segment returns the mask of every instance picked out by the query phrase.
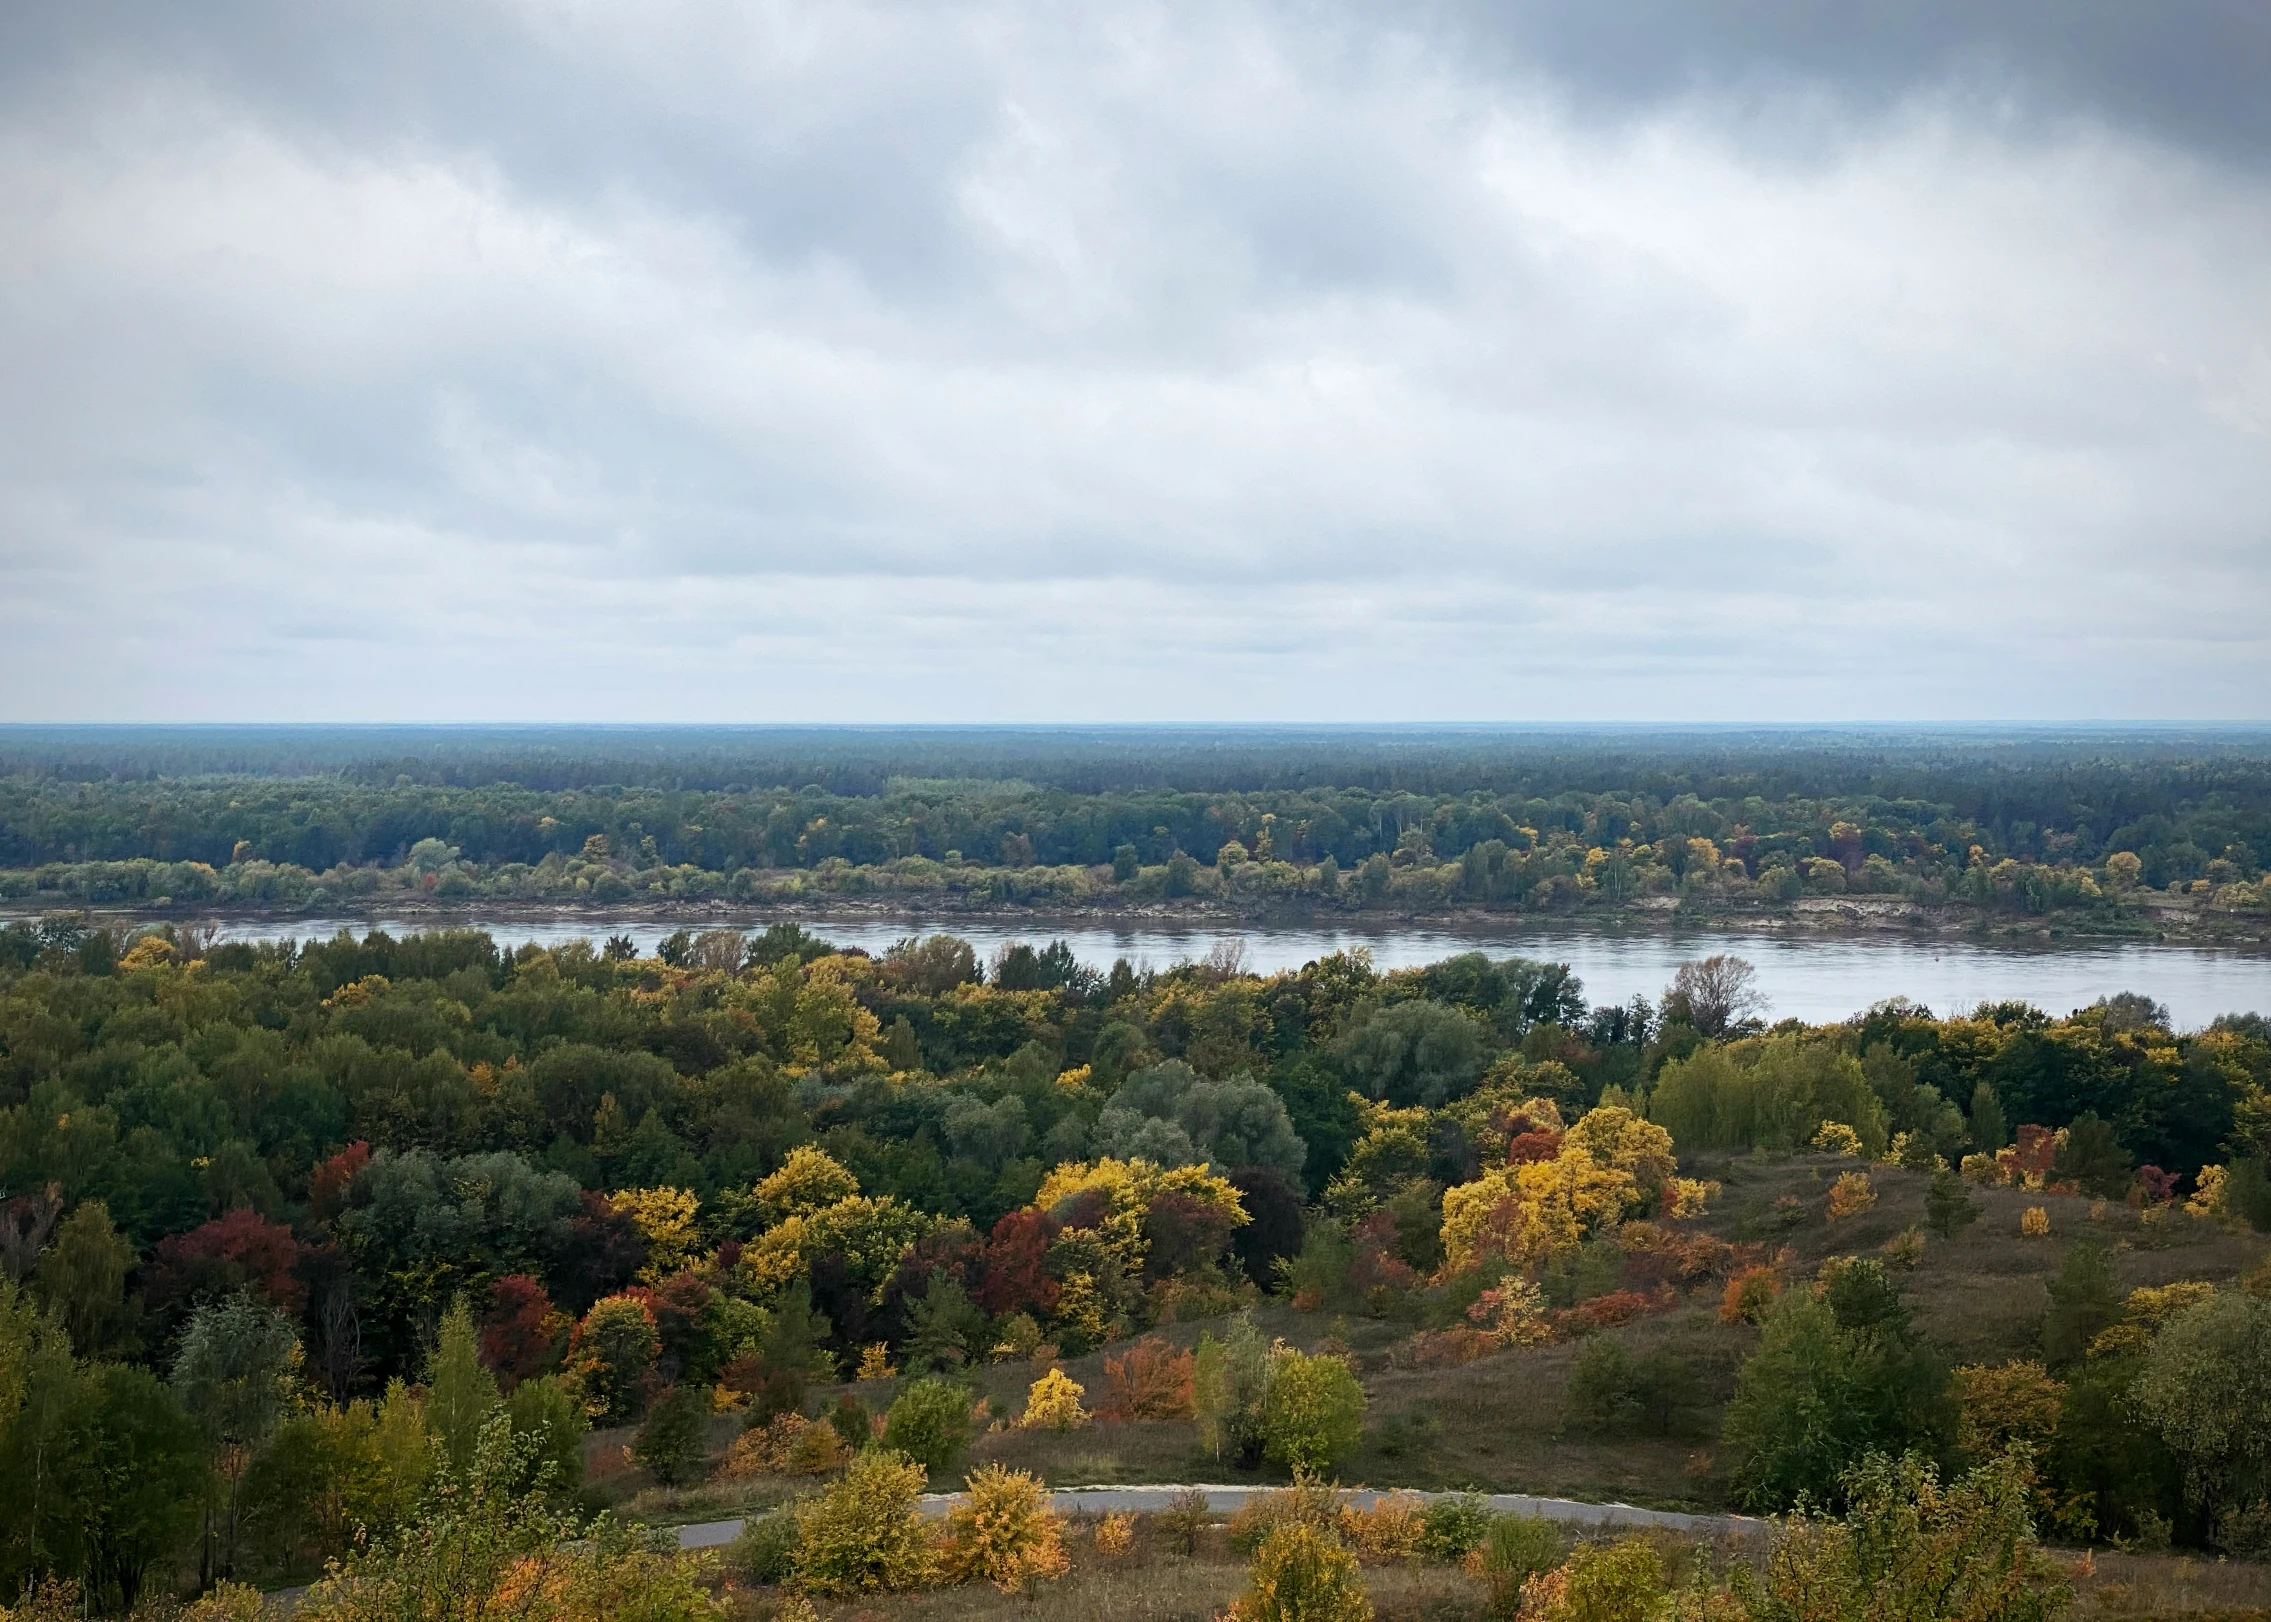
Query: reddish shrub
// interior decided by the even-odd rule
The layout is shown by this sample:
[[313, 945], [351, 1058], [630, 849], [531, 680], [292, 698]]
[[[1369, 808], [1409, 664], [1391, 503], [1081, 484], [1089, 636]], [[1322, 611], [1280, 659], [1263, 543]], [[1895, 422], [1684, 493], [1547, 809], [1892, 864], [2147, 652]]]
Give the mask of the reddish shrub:
[[1406, 1353], [1412, 1365], [1421, 1368], [1459, 1367], [1502, 1349], [1498, 1337], [1486, 1330], [1459, 1327], [1415, 1335], [1409, 1343]]
[[1668, 1303], [1664, 1298], [1630, 1290], [1618, 1290], [1581, 1303], [1563, 1315], [1564, 1321], [1578, 1331], [1616, 1327]]
[[306, 1286], [296, 1274], [303, 1248], [288, 1227], [267, 1221], [249, 1208], [237, 1208], [186, 1233], [168, 1236], [157, 1245], [147, 1292], [153, 1304], [161, 1307], [173, 1302], [222, 1295], [250, 1286], [277, 1308], [296, 1317], [306, 1304]]
[[1104, 1419], [1119, 1421], [1184, 1419], [1192, 1416], [1195, 1360], [1191, 1351], [1176, 1349], [1161, 1336], [1146, 1336], [1118, 1357], [1107, 1356], [1104, 1361], [1107, 1389], [1095, 1412]]

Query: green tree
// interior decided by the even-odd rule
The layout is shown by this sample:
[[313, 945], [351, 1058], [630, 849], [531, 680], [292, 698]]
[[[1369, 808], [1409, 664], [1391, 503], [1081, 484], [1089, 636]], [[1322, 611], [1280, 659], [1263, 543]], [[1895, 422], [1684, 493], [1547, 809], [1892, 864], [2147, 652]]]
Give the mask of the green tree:
[[1926, 1198], [1926, 1219], [1933, 1232], [1945, 1240], [1951, 1240], [1978, 1218], [1979, 1208], [1963, 1178], [1944, 1165], [1934, 1173]]
[[2094, 1236], [2086, 1236], [2069, 1247], [2059, 1271], [2047, 1287], [2050, 1301], [2043, 1323], [2042, 1336], [2045, 1355], [2054, 1366], [2079, 1362], [2096, 1334], [2122, 1320], [2125, 1300], [2114, 1267], [2111, 1249]]
[[124, 1283], [137, 1258], [132, 1244], [116, 1229], [102, 1200], [85, 1200], [59, 1225], [49, 1246], [41, 1255], [32, 1276], [33, 1293], [63, 1324], [76, 1351], [83, 1357], [98, 1358], [118, 1349], [126, 1338], [128, 1317]]
[[590, 1427], [582, 1402], [555, 1376], [541, 1376], [518, 1384], [504, 1404], [514, 1437], [528, 1449], [536, 1470], [545, 1473], [556, 1491], [572, 1494], [583, 1484], [583, 1441]]
[[1851, 1260], [1830, 1271], [1821, 1296], [1798, 1288], [1785, 1292], [1764, 1321], [1759, 1346], [1741, 1368], [1723, 1432], [1733, 1456], [1733, 1485], [1739, 1500], [1756, 1509], [1782, 1509], [1806, 1495], [1818, 1502], [1838, 1502], [1844, 1473], [1871, 1451], [1900, 1452], [1918, 1448], [1935, 1457], [1951, 1445], [1955, 1418], [1944, 1362], [1915, 1336], [1897, 1292], [1876, 1262]]
[[1992, 1154], [2010, 1143], [2010, 1128], [1999, 1097], [1992, 1083], [1982, 1080], [1973, 1089], [1970, 1111], [1970, 1128], [1972, 1140], [1980, 1151]]
[[480, 1360], [480, 1336], [464, 1297], [457, 1297], [440, 1324], [437, 1342], [427, 1364], [426, 1419], [452, 1465], [461, 1470], [470, 1466], [482, 1431], [500, 1401], [496, 1380]]
[[705, 1393], [698, 1387], [686, 1383], [672, 1388], [653, 1404], [632, 1446], [634, 1459], [663, 1486], [682, 1486], [699, 1475], [705, 1456], [705, 1437], [709, 1408]]
[[1263, 1406], [1270, 1373], [1269, 1343], [1248, 1314], [1241, 1313], [1233, 1321], [1220, 1339], [1210, 1331], [1202, 1332], [1194, 1360], [1194, 1409], [1202, 1445], [1218, 1459], [1227, 1456], [1248, 1467], [1260, 1460], [1264, 1437]]
[[2188, 1493], [2210, 1507], [2255, 1501], [2271, 1487], [2271, 1300], [2236, 1291], [2222, 1291], [2168, 1321], [2155, 1339], [2129, 1395], [2133, 1404], [2184, 1464]]
[[1263, 1456], [1299, 1474], [1320, 1474], [1354, 1451], [1360, 1439], [1366, 1404], [1364, 1391], [1346, 1362], [1339, 1357], [1307, 1354], [1289, 1347], [1272, 1351], [1262, 1406]]
[[301, 1359], [301, 1348], [290, 1321], [246, 1290], [219, 1302], [198, 1308], [189, 1320], [170, 1374], [174, 1391], [215, 1452], [217, 1480], [208, 1498], [201, 1572], [206, 1580], [234, 1575], [241, 1524], [242, 1484], [251, 1453], [274, 1433], [287, 1408]]
[[2133, 1177], [2133, 1158], [2117, 1139], [2112, 1127], [2094, 1113], [2085, 1112], [2069, 1124], [2067, 1139], [2056, 1153], [2052, 1174], [2055, 1180], [2076, 1183], [2087, 1192], [2106, 1198], [2119, 1198], [2127, 1189]]
[[887, 1450], [864, 1450], [822, 1495], [797, 1507], [798, 1542], [793, 1563], [792, 1586], [806, 1592], [834, 1595], [903, 1590], [923, 1586], [936, 1570], [934, 1545], [915, 1508], [926, 1481], [923, 1467]]
[[969, 1390], [954, 1380], [933, 1376], [914, 1380], [903, 1389], [886, 1412], [883, 1444], [935, 1472], [946, 1470], [969, 1439], [973, 1400]]

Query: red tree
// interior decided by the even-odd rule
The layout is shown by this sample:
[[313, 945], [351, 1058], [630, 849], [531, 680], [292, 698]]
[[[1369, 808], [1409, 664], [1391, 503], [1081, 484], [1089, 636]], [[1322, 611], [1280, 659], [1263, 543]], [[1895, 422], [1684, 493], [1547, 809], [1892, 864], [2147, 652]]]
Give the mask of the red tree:
[[308, 1198], [310, 1218], [319, 1222], [330, 1222], [345, 1210], [353, 1181], [371, 1159], [371, 1149], [367, 1142], [358, 1140], [319, 1163], [311, 1176]]
[[1024, 1310], [1041, 1316], [1055, 1309], [1060, 1285], [1045, 1269], [1047, 1251], [1061, 1226], [1047, 1214], [1027, 1207], [1004, 1215], [994, 1226], [985, 1247], [982, 1274], [972, 1295], [987, 1311], [999, 1316]]
[[276, 1307], [296, 1317], [305, 1305], [307, 1287], [296, 1274], [303, 1248], [288, 1227], [267, 1221], [249, 1208], [238, 1208], [193, 1230], [165, 1238], [157, 1245], [148, 1291], [153, 1304], [163, 1306], [174, 1301], [227, 1294], [248, 1286]]
[[510, 1274], [494, 1280], [490, 1302], [482, 1324], [481, 1358], [507, 1390], [540, 1371], [551, 1358], [563, 1321], [539, 1279], [527, 1274]]

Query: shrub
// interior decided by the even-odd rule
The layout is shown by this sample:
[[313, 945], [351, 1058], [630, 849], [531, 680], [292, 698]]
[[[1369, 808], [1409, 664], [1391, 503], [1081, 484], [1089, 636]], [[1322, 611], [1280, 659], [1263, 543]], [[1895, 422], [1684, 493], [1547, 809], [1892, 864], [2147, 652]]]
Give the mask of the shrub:
[[1952, 1383], [1959, 1405], [1957, 1445], [1978, 1460], [2000, 1455], [2019, 1442], [2041, 1451], [2057, 1431], [2069, 1387], [2051, 1377], [2039, 1362], [2013, 1361], [1997, 1366], [1969, 1365], [1953, 1370]]
[[895, 1378], [899, 1370], [890, 1362], [888, 1344], [879, 1342], [866, 1346], [863, 1350], [854, 1376], [857, 1381], [867, 1382]]
[[[180, 1612], [179, 1622], [265, 1622], [268, 1616], [266, 1596], [257, 1587], [223, 1580]], [[12, 1613], [0, 1609], [0, 1616], [14, 1617], [19, 1615], [29, 1622], [38, 1614], [36, 1607], [28, 1606], [22, 1612]]]
[[1425, 1527], [1425, 1501], [1410, 1493], [1390, 1493], [1377, 1496], [1368, 1508], [1347, 1502], [1340, 1507], [1340, 1529], [1343, 1537], [1364, 1564], [1384, 1564], [1416, 1561], [1422, 1556]]
[[1468, 1566], [1484, 1579], [1489, 1595], [1489, 1609], [1494, 1616], [1510, 1618], [1520, 1614], [1522, 1589], [1530, 1579], [1553, 1569], [1562, 1557], [1562, 1534], [1553, 1523], [1539, 1517], [1509, 1515], [1493, 1519], [1481, 1544], [1468, 1557]]
[[1760, 1322], [1781, 1291], [1782, 1281], [1778, 1271], [1771, 1266], [1757, 1265], [1740, 1270], [1728, 1279], [1718, 1314], [1720, 1322], [1727, 1324]]
[[926, 1480], [924, 1468], [891, 1451], [871, 1449], [855, 1457], [848, 1469], [821, 1496], [796, 1507], [797, 1541], [791, 1581], [801, 1591], [830, 1595], [903, 1590], [924, 1586], [935, 1574], [933, 1546], [915, 1510]]
[[1097, 1411], [1099, 1417], [1116, 1421], [1175, 1420], [1193, 1417], [1195, 1355], [1172, 1347], [1162, 1336], [1146, 1336], [1120, 1356], [1104, 1358], [1107, 1392]]
[[1870, 1208], [1876, 1203], [1877, 1195], [1866, 1172], [1851, 1172], [1840, 1175], [1833, 1183], [1827, 1204], [1827, 1219], [1833, 1222], [1855, 1215]]
[[1647, 1622], [1664, 1596], [1664, 1565], [1654, 1546], [1636, 1537], [1628, 1537], [1611, 1544], [1582, 1544], [1562, 1569], [1567, 1583], [1550, 1614], [1554, 1622]]
[[1920, 1264], [1926, 1249], [1924, 1235], [1920, 1229], [1912, 1226], [1901, 1231], [1880, 1248], [1888, 1265], [1909, 1270]]
[[1323, 1471], [1355, 1449], [1360, 1439], [1366, 1403], [1363, 1390], [1344, 1360], [1333, 1356], [1309, 1355], [1287, 1347], [1271, 1354], [1269, 1379], [1263, 1395], [1263, 1456], [1298, 1473]]
[[1206, 1494], [1196, 1489], [1187, 1489], [1171, 1495], [1166, 1506], [1155, 1518], [1155, 1524], [1163, 1536], [1181, 1553], [1188, 1556], [1196, 1553], [1199, 1538], [1209, 1512]]
[[1863, 1153], [1863, 1143], [1853, 1127], [1843, 1122], [1824, 1120], [1809, 1143], [1809, 1147], [1816, 1151], [1849, 1158], [1858, 1157]]
[[952, 1380], [934, 1376], [911, 1382], [887, 1410], [882, 1440], [885, 1447], [898, 1451], [934, 1472], [947, 1468], [969, 1439], [972, 1398], [966, 1389]]
[[1229, 1611], [1232, 1622], [1369, 1622], [1373, 1612], [1361, 1582], [1356, 1557], [1329, 1532], [1298, 1521], [1273, 1530], [1257, 1550], [1249, 1572], [1248, 1588]]
[[1611, 1434], [1672, 1434], [1700, 1398], [1700, 1384], [1691, 1366], [1680, 1357], [1661, 1350], [1635, 1362], [1611, 1336], [1589, 1338], [1576, 1363], [1565, 1399], [1570, 1420], [1579, 1426]]
[[856, 1451], [872, 1444], [874, 1438], [873, 1415], [856, 1395], [847, 1391], [840, 1395], [837, 1402], [827, 1413], [827, 1421], [847, 1448]]
[[1135, 1532], [1135, 1516], [1127, 1512], [1114, 1512], [1105, 1516], [1097, 1526], [1093, 1537], [1099, 1554], [1114, 1560], [1124, 1556], [1133, 1548]]
[[709, 1408], [705, 1393], [691, 1384], [671, 1388], [654, 1404], [633, 1445], [633, 1458], [663, 1486], [680, 1486], [692, 1480], [699, 1474], [704, 1455], [704, 1434]]
[[2050, 1233], [2051, 1227], [2047, 1210], [2040, 1206], [2030, 1206], [2023, 1212], [2020, 1225], [2020, 1233], [2026, 1237], [2045, 1237]]
[[1089, 1416], [1080, 1404], [1086, 1390], [1060, 1369], [1053, 1367], [1029, 1386], [1027, 1405], [1017, 1423], [1021, 1427], [1068, 1431], [1079, 1428], [1088, 1422]]
[[791, 1413], [777, 1415], [764, 1425], [749, 1428], [732, 1443], [717, 1473], [720, 1478], [730, 1480], [763, 1474], [822, 1475], [840, 1466], [847, 1450], [834, 1426]]
[[1423, 1550], [1430, 1558], [1447, 1563], [1458, 1563], [1480, 1546], [1489, 1534], [1492, 1518], [1486, 1501], [1477, 1494], [1455, 1493], [1434, 1498], [1426, 1508], [1423, 1535]]
[[1313, 1480], [1299, 1479], [1289, 1488], [1251, 1494], [1232, 1515], [1227, 1526], [1232, 1546], [1237, 1552], [1251, 1555], [1278, 1527], [1295, 1522], [1337, 1534], [1341, 1523], [1336, 1493]]
[[952, 1582], [984, 1580], [1007, 1594], [1024, 1592], [1038, 1582], [1060, 1576], [1070, 1563], [1062, 1545], [1063, 1519], [1053, 1509], [1039, 1480], [1028, 1473], [988, 1464], [967, 1478], [965, 1496], [949, 1511], [942, 1560], [943, 1575]]
[[748, 1519], [743, 1528], [726, 1550], [722, 1562], [730, 1573], [752, 1583], [778, 1584], [790, 1577], [799, 1540], [798, 1522], [793, 1510], [784, 1508]]

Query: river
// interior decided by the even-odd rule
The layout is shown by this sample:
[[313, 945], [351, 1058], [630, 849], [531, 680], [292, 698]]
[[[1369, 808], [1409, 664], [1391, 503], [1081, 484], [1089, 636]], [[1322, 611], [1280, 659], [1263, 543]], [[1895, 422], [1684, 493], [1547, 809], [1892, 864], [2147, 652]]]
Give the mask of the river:
[[[1382, 969], [1417, 966], [1470, 950], [1569, 962], [1595, 1004], [1659, 996], [1681, 961], [1720, 952], [1736, 953], [1756, 965], [1771, 1017], [1835, 1022], [1892, 995], [1908, 997], [1947, 1015], [1986, 1001], [2024, 999], [2058, 1016], [2124, 990], [2141, 993], [2168, 1007], [2178, 1029], [2197, 1029], [2225, 1012], [2271, 1012], [2271, 958], [2242, 952], [2166, 945], [2067, 943], [2023, 947], [1898, 936], [1785, 936], [1736, 932], [1539, 928], [1279, 928], [1225, 924], [1191, 928], [1029, 924], [895, 921], [863, 918], [804, 920], [824, 939], [878, 953], [910, 933], [943, 930], [968, 940], [983, 958], [1007, 942], [1064, 939], [1082, 961], [1105, 967], [1118, 957], [1160, 968], [1235, 944], [1249, 969], [1267, 974], [1337, 951], [1365, 947]], [[482, 927], [507, 944], [627, 935], [646, 953], [677, 924], [582, 914], [547, 918], [485, 918], [474, 912], [460, 919], [313, 919], [249, 921], [225, 926], [226, 938], [327, 937], [340, 929]]]

